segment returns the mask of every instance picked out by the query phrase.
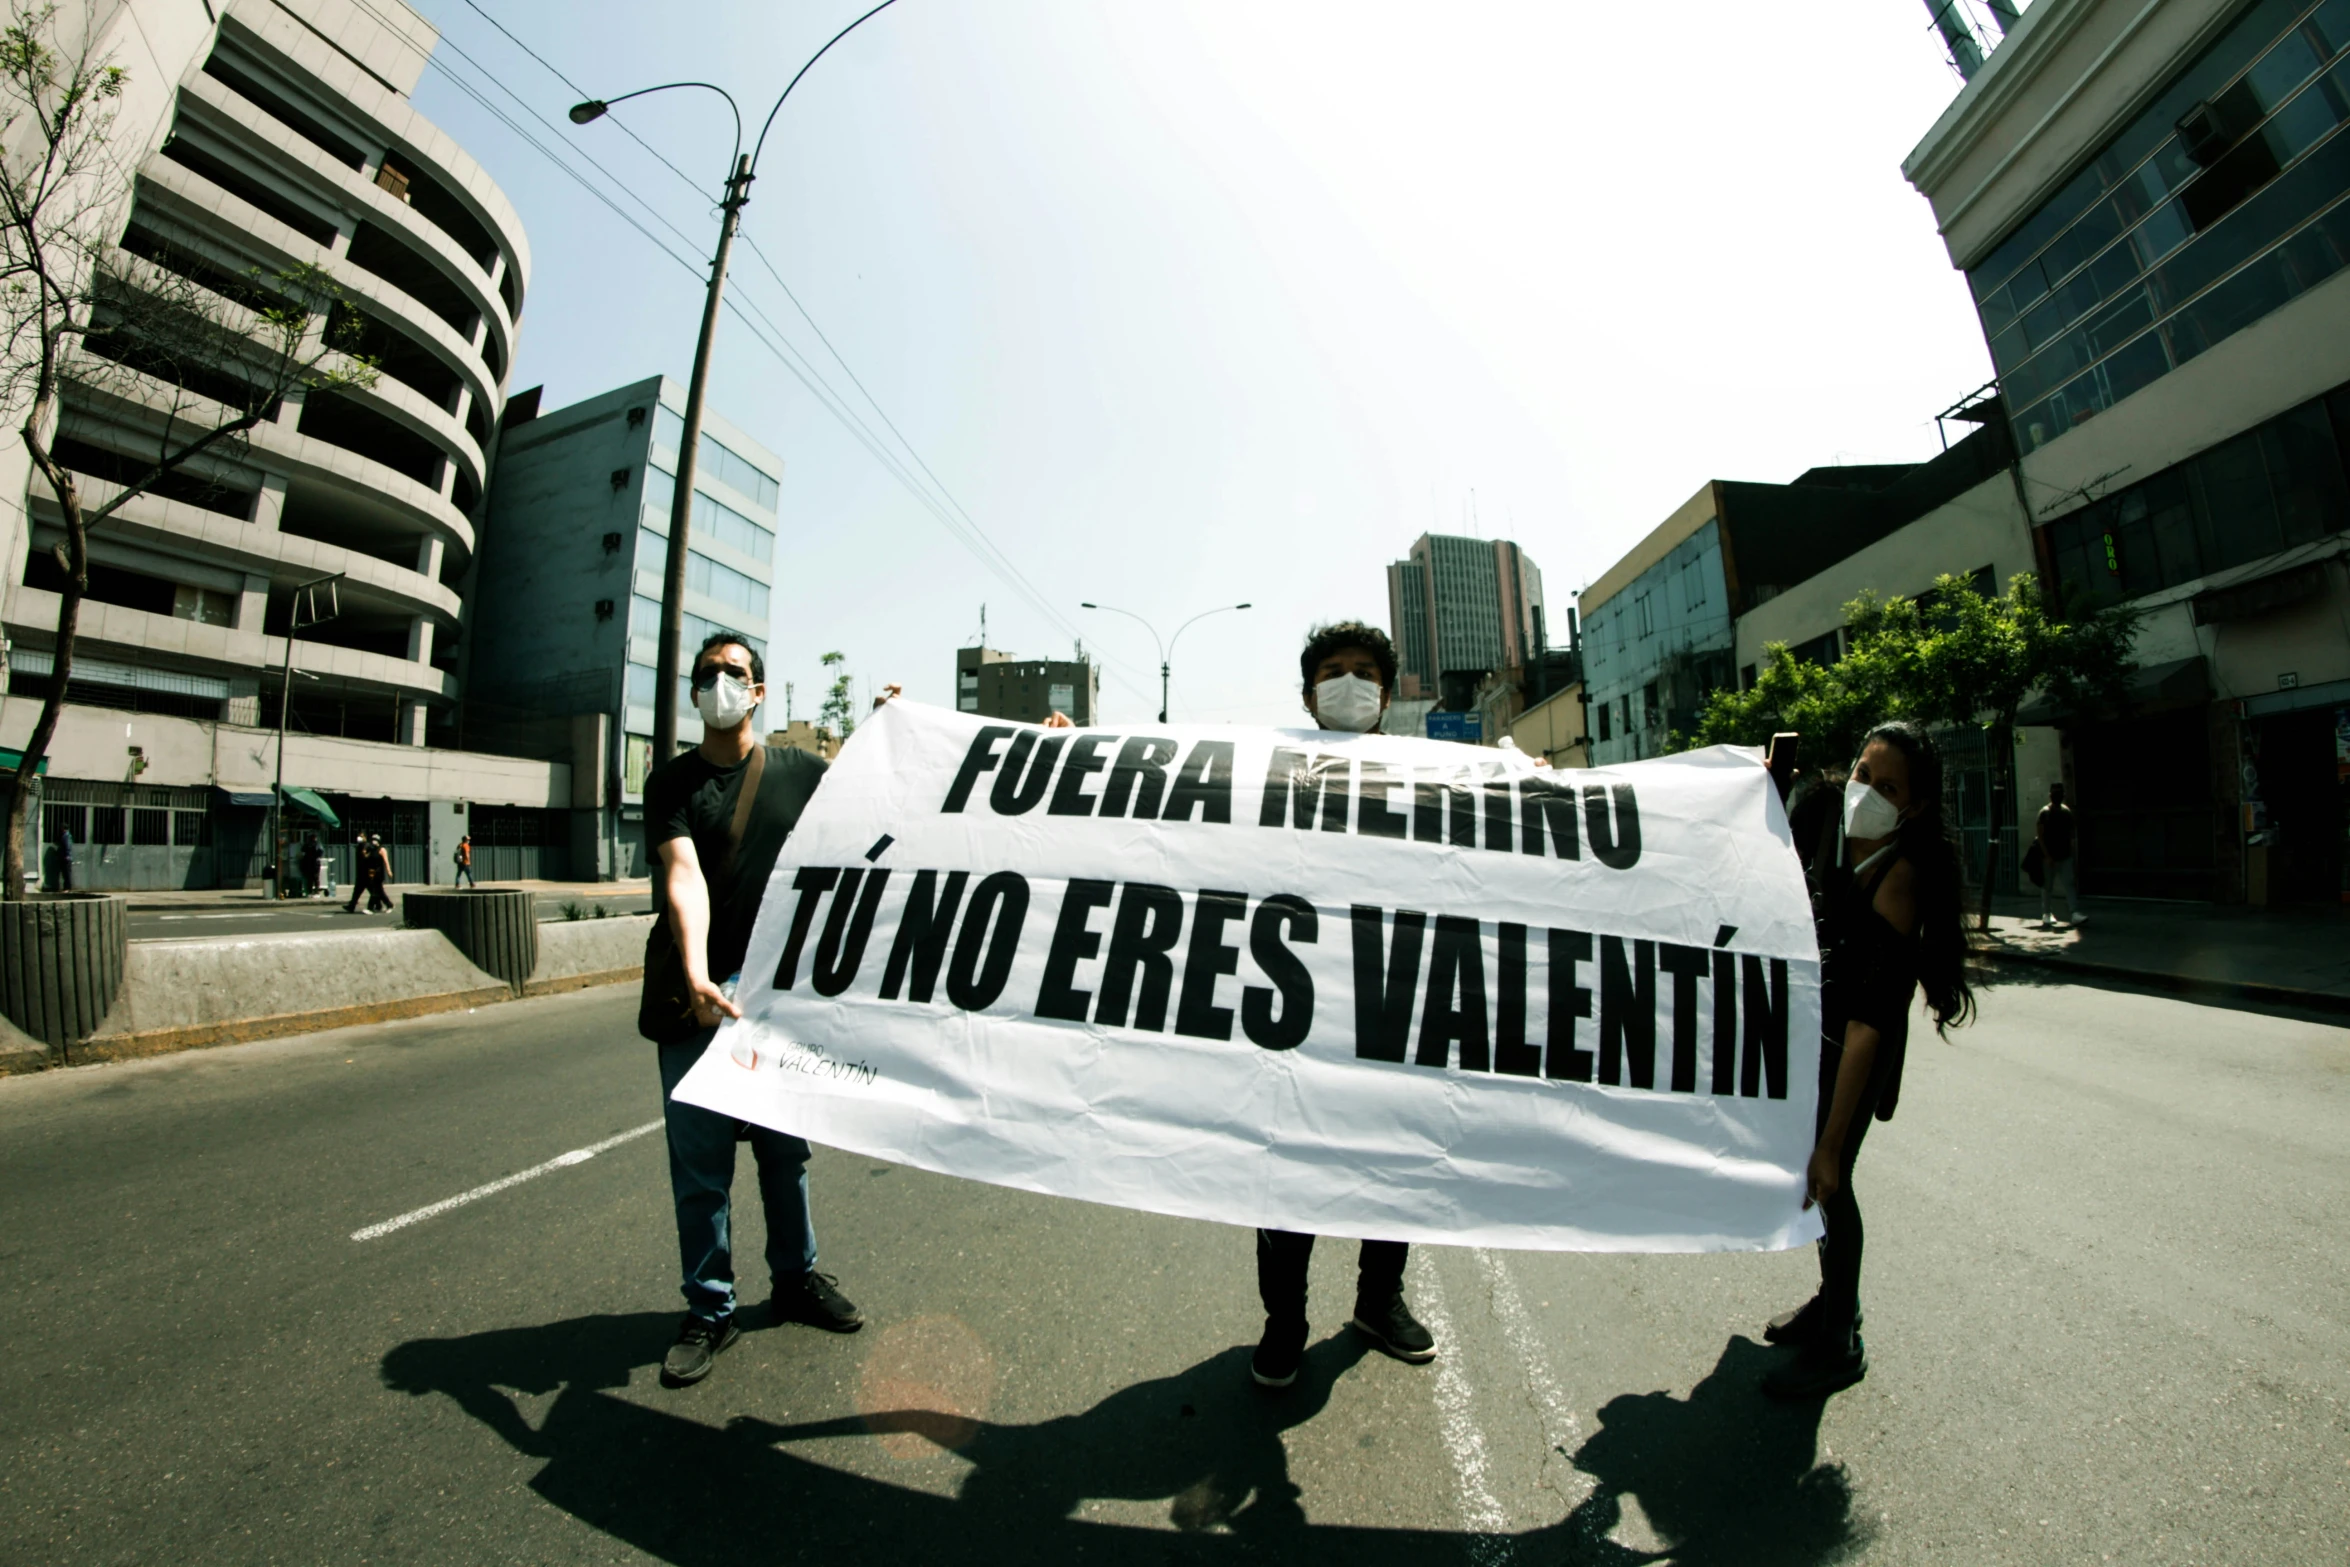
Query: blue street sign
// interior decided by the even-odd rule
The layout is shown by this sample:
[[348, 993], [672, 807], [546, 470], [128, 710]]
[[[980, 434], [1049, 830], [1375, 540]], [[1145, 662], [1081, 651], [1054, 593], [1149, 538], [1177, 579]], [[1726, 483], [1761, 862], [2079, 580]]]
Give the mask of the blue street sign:
[[1426, 736], [1431, 739], [1475, 743], [1481, 742], [1482, 736], [1481, 714], [1474, 712], [1454, 712], [1432, 711], [1425, 716]]

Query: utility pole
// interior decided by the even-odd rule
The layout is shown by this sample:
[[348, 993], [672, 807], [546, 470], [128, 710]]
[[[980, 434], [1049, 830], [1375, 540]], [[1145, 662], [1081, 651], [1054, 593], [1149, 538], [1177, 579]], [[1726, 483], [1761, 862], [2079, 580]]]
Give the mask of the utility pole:
[[693, 81], [667, 83], [606, 99], [589, 99], [572, 106], [567, 114], [573, 124], [586, 125], [605, 116], [613, 105], [629, 99], [679, 88], [709, 90], [726, 100], [735, 122], [734, 152], [722, 204], [722, 225], [713, 261], [683, 419], [669, 532], [657, 654], [652, 766], [663, 766], [675, 756], [680, 652], [693, 489], [708, 371], [732, 242], [767, 135], [785, 101], [804, 76], [841, 38], [897, 1], [883, 0], [839, 30], [800, 67], [774, 103], [749, 155], [741, 153], [742, 118], [732, 96], [713, 83]]
[[692, 505], [708, 375], [732, 242], [752, 181], [750, 155], [739, 155], [722, 203], [722, 224], [713, 261], [682, 420], [667, 544], [656, 668], [653, 750], [654, 766], [663, 765], [676, 754], [677, 698]]
[[[330, 594], [330, 607], [325, 614], [317, 614], [313, 590], [340, 580], [347, 574], [340, 572], [305, 583], [295, 590], [289, 612], [285, 657], [281, 677], [280, 719], [277, 728], [275, 777], [271, 801], [271, 853], [269, 897], [283, 899], [285, 880], [285, 837], [282, 819], [284, 795], [284, 753], [290, 707], [293, 652], [296, 632], [338, 617], [339, 597]], [[303, 618], [306, 600], [312, 612], [308, 619]]]

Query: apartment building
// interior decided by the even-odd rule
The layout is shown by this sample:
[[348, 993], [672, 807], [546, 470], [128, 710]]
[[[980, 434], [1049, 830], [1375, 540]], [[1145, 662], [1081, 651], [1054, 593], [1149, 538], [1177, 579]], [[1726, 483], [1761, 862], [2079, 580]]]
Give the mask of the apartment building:
[[[641, 826], [643, 782], [651, 769], [659, 626], [686, 389], [657, 375], [550, 412], [539, 412], [535, 389], [516, 397], [501, 436], [498, 474], [489, 499], [471, 623], [464, 715], [466, 744], [568, 763], [573, 787], [567, 842], [574, 876], [604, 878], [650, 874]], [[776, 553], [781, 460], [732, 422], [706, 409], [697, 457], [679, 663], [678, 740], [698, 745], [702, 726], [686, 687], [692, 654], [712, 631], [729, 630], [765, 659]]]
[[1488, 673], [1531, 663], [1546, 647], [1541, 574], [1535, 563], [1510, 541], [1427, 534], [1414, 541], [1406, 558], [1387, 567], [1391, 630], [1399, 657], [1398, 699], [1431, 700], [1446, 710], [1465, 710]]
[[[119, 252], [229, 297], [296, 265], [321, 268], [347, 296], [341, 321], [381, 368], [372, 385], [291, 394], [233, 455], [195, 460], [97, 531], [69, 698], [48, 765], [39, 827], [45, 845], [74, 830], [83, 885], [239, 885], [259, 878], [280, 718], [288, 734], [285, 778], [339, 804], [337, 842], [368, 825], [391, 839], [402, 880], [432, 874], [476, 807], [522, 819], [570, 803], [560, 768], [455, 751], [460, 649], [482, 502], [529, 273], [529, 249], [513, 208], [480, 166], [408, 101], [438, 35], [399, 0], [230, 0], [200, 7], [136, 1], [61, 11], [59, 28], [82, 31], [129, 74], [112, 144], [124, 180], [106, 228]], [[14, 442], [0, 458], [0, 535], [9, 690], [0, 718], [0, 745], [23, 745], [54, 667], [57, 512]], [[68, 393], [53, 449], [99, 502], [151, 452], [175, 389], [145, 374], [125, 384]], [[334, 617], [297, 633], [287, 682], [289, 616], [299, 586], [332, 575]]]
[[[1590, 755], [1597, 766], [1662, 755], [1675, 734], [1690, 734], [1710, 692], [1750, 682], [1760, 643], [1750, 648], [1739, 631], [1746, 620], [1792, 592], [1808, 607], [1818, 574], [1916, 523], [1923, 538], [1936, 539], [1954, 517], [1986, 510], [1995, 517], [2010, 483], [2006, 431], [1994, 422], [1974, 432], [1928, 463], [1814, 467], [1787, 484], [1711, 479], [1578, 596], [1583, 672], [1590, 703]], [[1831, 612], [1818, 624], [1801, 609], [1789, 621], [1801, 634], [1784, 636], [1801, 654], [1833, 662], [1842, 616]]]
[[1098, 668], [1088, 659], [1060, 660], [1020, 660], [1005, 652], [982, 646], [957, 650], [956, 686], [958, 711], [1039, 724], [1058, 711], [1082, 727], [1098, 722]]
[[2037, 0], [1911, 154], [1904, 171], [1930, 203], [1979, 313], [2019, 451], [2018, 472], [2038, 565], [2070, 609], [2129, 602], [2143, 613], [2131, 710], [2064, 725], [2061, 766], [2082, 819], [2082, 885], [2089, 892], [2163, 897], [2335, 902], [2350, 892], [2344, 802], [2350, 768], [2350, 234], [2350, 0]]

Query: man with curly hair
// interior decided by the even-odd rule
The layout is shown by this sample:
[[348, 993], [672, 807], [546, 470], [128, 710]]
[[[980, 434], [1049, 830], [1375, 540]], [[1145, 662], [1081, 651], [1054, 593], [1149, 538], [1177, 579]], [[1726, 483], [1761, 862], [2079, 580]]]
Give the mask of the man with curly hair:
[[[1345, 621], [1317, 627], [1309, 635], [1300, 657], [1302, 703], [1319, 730], [1348, 733], [1376, 731], [1392, 697], [1399, 661], [1387, 634], [1362, 622]], [[1258, 1283], [1267, 1318], [1264, 1336], [1250, 1363], [1253, 1380], [1267, 1388], [1287, 1388], [1298, 1375], [1309, 1330], [1305, 1312], [1314, 1236], [1261, 1228], [1257, 1233]], [[1359, 1249], [1356, 1299], [1351, 1325], [1387, 1354], [1418, 1365], [1436, 1358], [1434, 1335], [1409, 1312], [1401, 1284], [1409, 1250], [1406, 1243], [1365, 1239]]]

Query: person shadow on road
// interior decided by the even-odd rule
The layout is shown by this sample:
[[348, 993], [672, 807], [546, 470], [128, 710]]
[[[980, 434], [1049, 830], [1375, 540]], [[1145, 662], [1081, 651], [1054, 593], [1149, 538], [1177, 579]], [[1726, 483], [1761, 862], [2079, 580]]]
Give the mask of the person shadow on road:
[[1258, 1390], [1246, 1375], [1250, 1348], [1235, 1347], [1173, 1375], [1133, 1384], [1079, 1413], [1028, 1425], [1004, 1424], [922, 1409], [905, 1409], [785, 1426], [746, 1417], [731, 1422], [734, 1434], [774, 1446], [847, 1435], [911, 1432], [971, 1463], [957, 1497], [979, 1528], [1029, 1530], [1067, 1519], [1089, 1500], [1167, 1501], [1169, 1522], [1186, 1533], [1221, 1528], [1262, 1542], [1305, 1533], [1299, 1488], [1290, 1479], [1282, 1433], [1323, 1413], [1337, 1379], [1367, 1353], [1361, 1335], [1344, 1331], [1309, 1348], [1297, 1382], [1276, 1397]]
[[[1762, 1395], [1758, 1383], [1782, 1353], [1736, 1335], [1727, 1342], [1713, 1370], [1681, 1400], [1661, 1391], [1616, 1396], [1598, 1410], [1599, 1429], [1569, 1456], [1575, 1467], [1593, 1478], [1596, 1488], [1549, 1534], [1562, 1538], [1567, 1548], [1554, 1560], [1601, 1567], [1668, 1561], [1679, 1567], [1813, 1567], [1844, 1559], [1866, 1543], [1871, 1532], [1856, 1524], [1849, 1478], [1841, 1465], [1817, 1463], [1821, 1402], [1785, 1404]], [[1610, 1538], [1623, 1523], [1626, 1497], [1634, 1498], [1663, 1549], [1645, 1549]]]
[[[1176, 1373], [1127, 1386], [1080, 1413], [1025, 1425], [933, 1409], [902, 1408], [789, 1425], [740, 1416], [722, 1428], [620, 1395], [661, 1359], [675, 1322], [666, 1312], [588, 1317], [399, 1345], [382, 1359], [383, 1382], [396, 1393], [445, 1395], [518, 1454], [545, 1460], [527, 1484], [549, 1504], [652, 1557], [684, 1567], [739, 1567], [762, 1562], [1151, 1560], [1170, 1564], [1328, 1561], [1370, 1567], [1491, 1562], [1501, 1540], [1454, 1530], [1369, 1528], [1310, 1523], [1290, 1474], [1283, 1434], [1322, 1415], [1338, 1379], [1366, 1353], [1359, 1336], [1344, 1331], [1310, 1347], [1297, 1383], [1275, 1398], [1259, 1393], [1244, 1374], [1250, 1349], [1238, 1345]], [[1842, 1468], [1815, 1464], [1820, 1406], [1776, 1406], [1755, 1389], [1770, 1350], [1737, 1337], [1685, 1400], [1661, 1392], [1618, 1396], [1599, 1409], [1600, 1429], [1568, 1457], [1597, 1487], [1560, 1522], [1513, 1538], [1512, 1559], [1594, 1567], [1668, 1561], [1688, 1567], [1821, 1567], [1861, 1545]], [[954, 1497], [943, 1496], [800, 1456], [797, 1445], [862, 1436], [910, 1436], [970, 1463]], [[1083, 1503], [1111, 1499], [1166, 1504], [1170, 1531], [1081, 1518]], [[1617, 1542], [1626, 1497], [1635, 1498], [1664, 1549]]]
[[[1127, 1386], [1082, 1413], [1021, 1426], [933, 1410], [901, 1409], [788, 1425], [742, 1416], [722, 1428], [622, 1397], [634, 1374], [659, 1363], [675, 1318], [640, 1312], [400, 1344], [383, 1358], [382, 1379], [393, 1392], [446, 1395], [519, 1454], [546, 1460], [527, 1483], [546, 1502], [653, 1557], [685, 1567], [735, 1567], [775, 1561], [1151, 1561], [1173, 1563], [1333, 1561], [1356, 1567], [1413, 1567], [1478, 1560], [1478, 1537], [1445, 1530], [1375, 1529], [1309, 1524], [1290, 1474], [1281, 1434], [1323, 1412], [1335, 1381], [1366, 1352], [1357, 1334], [1341, 1333], [1311, 1348], [1298, 1381], [1278, 1398], [1262, 1396], [1245, 1375], [1250, 1347], [1237, 1345], [1173, 1375]], [[827, 1438], [901, 1433], [958, 1453], [973, 1465], [951, 1498], [800, 1457], [791, 1446]], [[1071, 1517], [1086, 1500], [1115, 1498], [1166, 1503], [1173, 1532]]]

